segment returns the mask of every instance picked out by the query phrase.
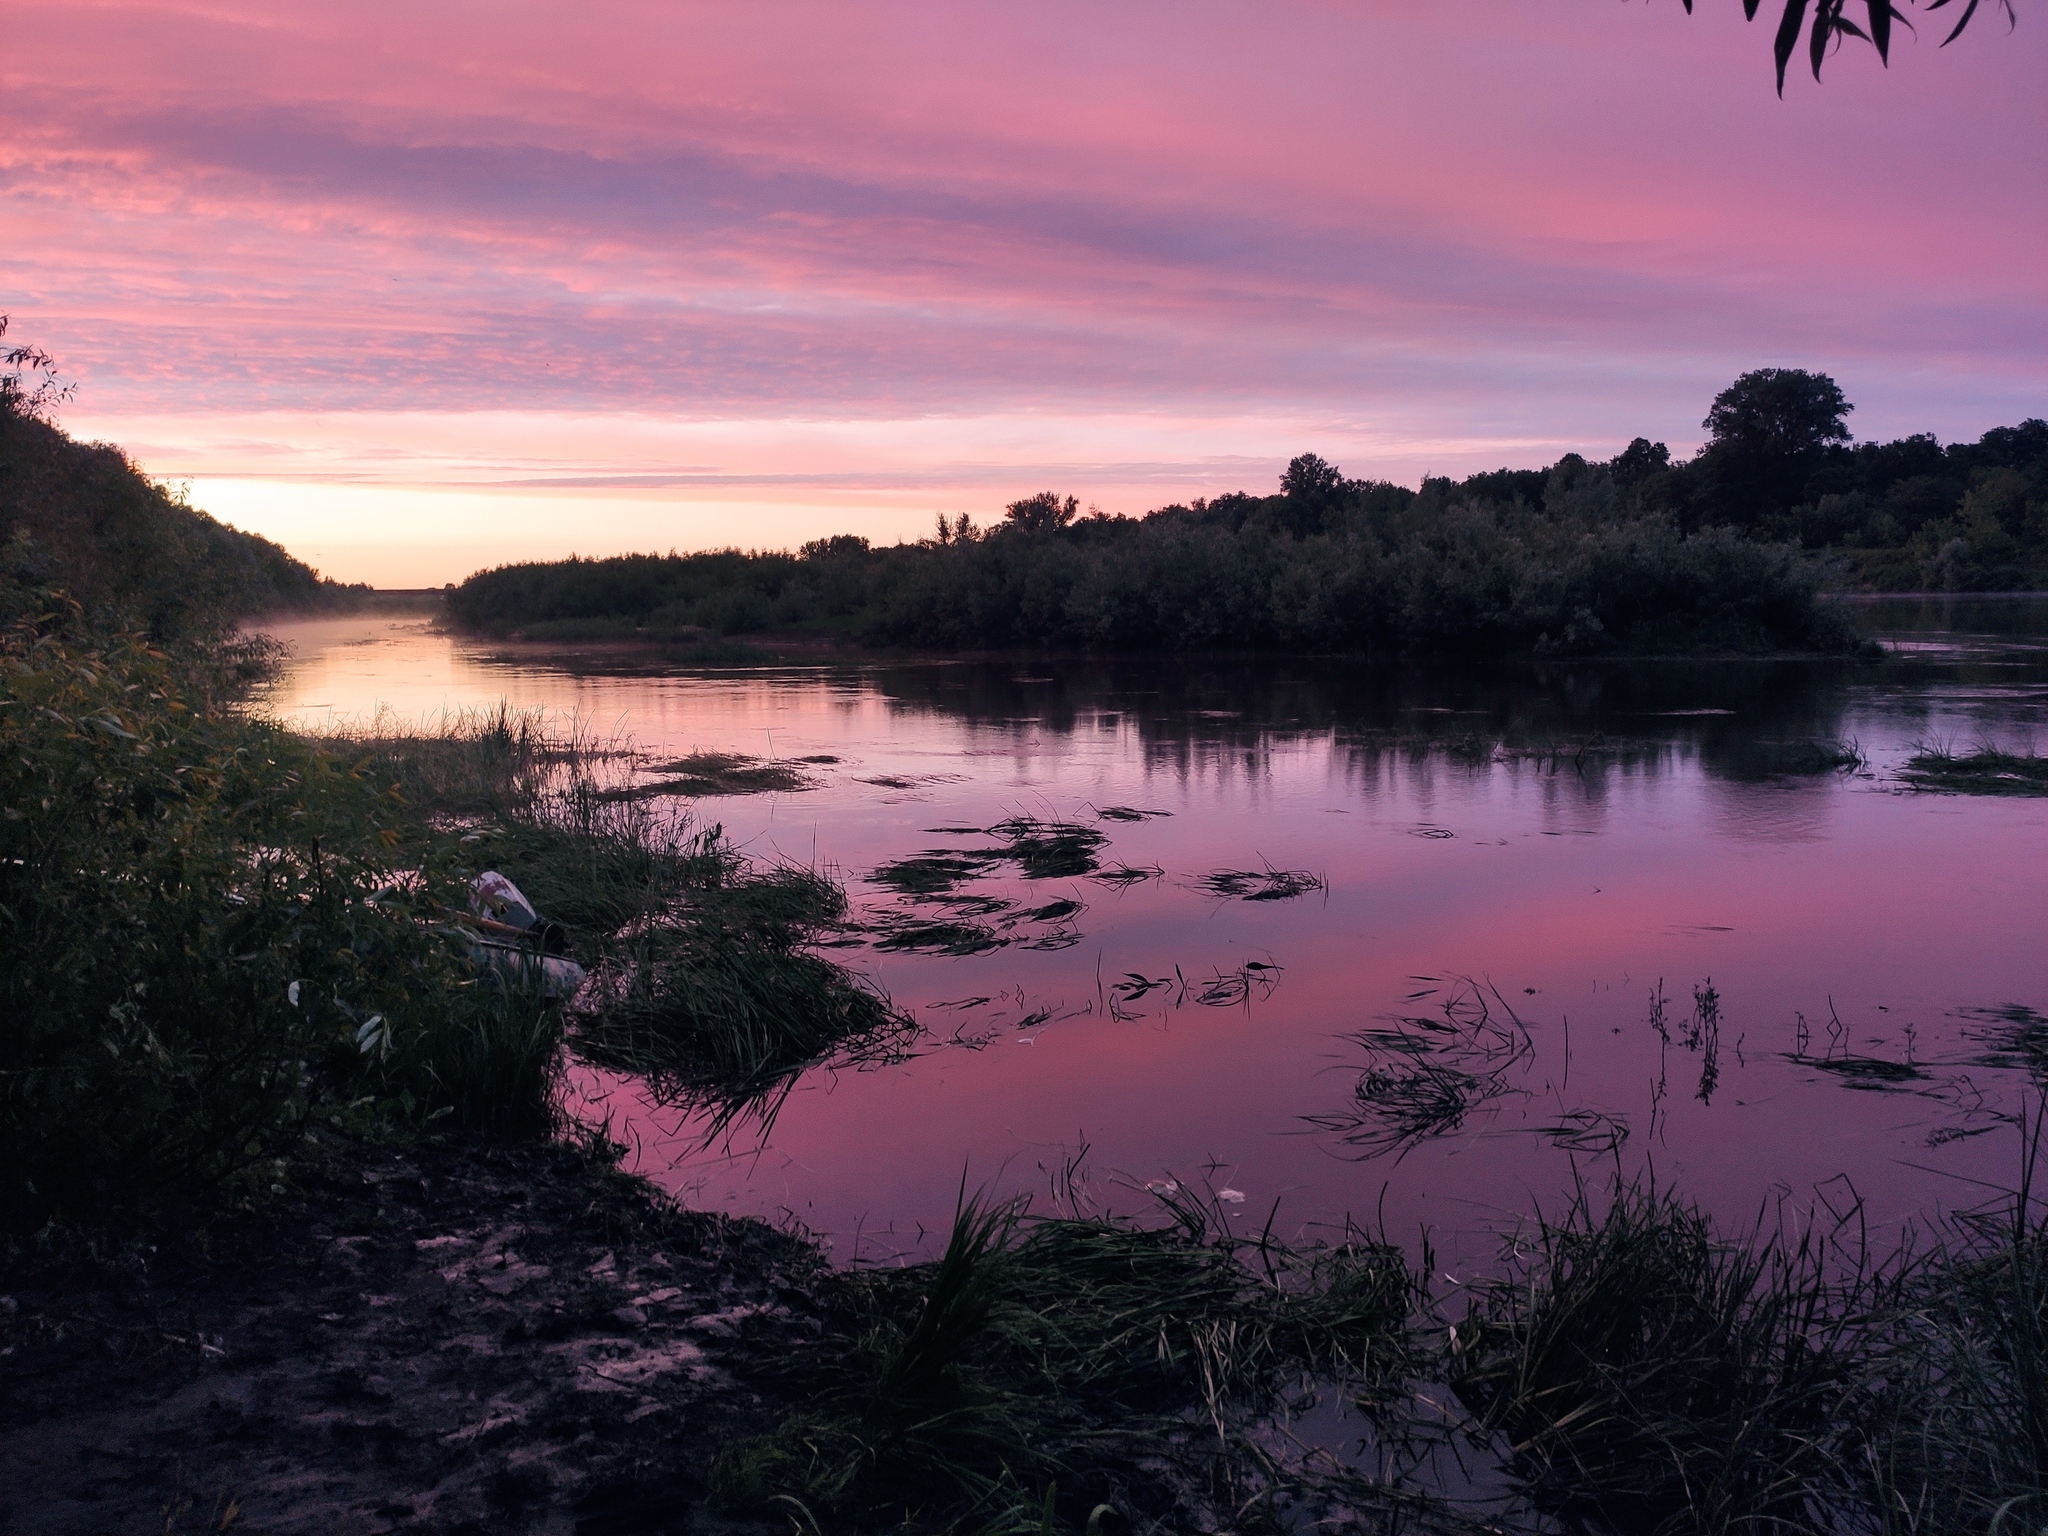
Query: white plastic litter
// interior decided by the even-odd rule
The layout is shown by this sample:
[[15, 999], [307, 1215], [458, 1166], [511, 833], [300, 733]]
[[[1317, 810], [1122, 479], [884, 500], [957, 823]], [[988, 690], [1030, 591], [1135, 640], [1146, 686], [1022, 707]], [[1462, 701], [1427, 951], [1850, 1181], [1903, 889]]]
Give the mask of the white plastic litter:
[[471, 886], [470, 907], [475, 915], [522, 929], [531, 929], [539, 925], [541, 919], [536, 909], [512, 881], [497, 871], [486, 871], [476, 877]]

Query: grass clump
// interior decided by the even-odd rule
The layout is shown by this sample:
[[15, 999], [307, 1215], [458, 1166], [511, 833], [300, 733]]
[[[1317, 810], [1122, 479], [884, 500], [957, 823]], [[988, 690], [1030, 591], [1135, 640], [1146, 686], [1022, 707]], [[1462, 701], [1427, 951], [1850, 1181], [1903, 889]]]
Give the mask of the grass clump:
[[938, 1261], [829, 1277], [827, 1327], [814, 1356], [789, 1362], [810, 1403], [770, 1435], [736, 1445], [720, 1462], [714, 1478], [729, 1503], [749, 1509], [788, 1499], [840, 1521], [833, 1529], [893, 1529], [914, 1515], [927, 1529], [972, 1530], [1037, 1489], [1056, 1487], [1077, 1525], [1105, 1501], [1131, 1520], [1179, 1515], [1188, 1489], [1234, 1452], [1241, 1428], [1305, 1375], [1344, 1381], [1365, 1399], [1377, 1402], [1407, 1375], [1414, 1352], [1405, 1326], [1414, 1291], [1399, 1253], [1362, 1240], [1304, 1253], [1233, 1236], [1215, 1211], [1180, 1193], [1167, 1199], [1159, 1228], [1091, 1217], [1029, 1218], [1016, 1207], [962, 1203]]
[[1485, 1435], [1498, 1436], [1541, 1507], [1609, 1529], [1659, 1533], [1809, 1529], [1817, 1491], [1840, 1466], [1839, 1406], [1855, 1376], [1854, 1311], [1828, 1282], [1815, 1240], [1723, 1243], [1699, 1211], [1644, 1182], [1623, 1182], [1601, 1214], [1583, 1189], [1562, 1219], [1540, 1221], [1531, 1244], [1511, 1254], [1509, 1275], [1483, 1288], [1456, 1333], [1450, 1381]]
[[1924, 1241], [1875, 1260], [1862, 1237], [1861, 1208], [1729, 1242], [1692, 1206], [1644, 1181], [1618, 1180], [1603, 1212], [1582, 1188], [1561, 1219], [1539, 1220], [1533, 1239], [1510, 1246], [1506, 1274], [1478, 1287], [1467, 1315], [1450, 1334], [1449, 1377], [1479, 1436], [1501, 1452], [1542, 1509], [1578, 1528], [1664, 1535], [1795, 1530], [1941, 1536], [2036, 1531], [2048, 1517], [2048, 1222], [2031, 1190], [2041, 1131], [2033, 1122], [2018, 1186], [1991, 1206], [1949, 1217]]
[[[1867, 1527], [1883, 1532], [2027, 1532], [2048, 1527], [2048, 1220], [2032, 1194], [2032, 1155], [2019, 1185], [2002, 1204], [1953, 1218], [1946, 1239], [1906, 1274], [1887, 1313], [1862, 1393], [1858, 1490], [1872, 1513]], [[2029, 1152], [2038, 1152], [2041, 1124], [2036, 1120]]]
[[1901, 770], [1902, 781], [1916, 789], [1988, 795], [2029, 796], [2048, 795], [2048, 759], [2034, 754], [2013, 754], [1987, 745], [1963, 754], [1943, 745], [1928, 745], [1908, 760]]
[[961, 885], [982, 877], [1001, 862], [1002, 854], [994, 850], [929, 850], [878, 866], [869, 876], [869, 880], [910, 898], [949, 895]]
[[926, 953], [959, 956], [983, 953], [1007, 945], [1009, 939], [990, 925], [965, 917], [932, 917], [905, 916], [891, 918], [883, 927], [882, 935], [874, 941], [874, 948], [887, 952]]
[[1002, 840], [1001, 856], [1015, 864], [1025, 879], [1078, 877], [1094, 873], [1097, 867], [1096, 853], [1106, 840], [1099, 830], [1076, 823], [1019, 816], [1011, 818], [988, 829], [989, 835]]
[[648, 910], [609, 945], [601, 961], [595, 1000], [576, 1018], [575, 1049], [596, 1064], [641, 1075], [662, 1098], [709, 1108], [713, 1137], [748, 1113], [770, 1120], [801, 1072], [829, 1061], [874, 1059], [899, 1052], [916, 1033], [916, 1024], [868, 982], [806, 948], [845, 917], [844, 890], [816, 871], [787, 866], [758, 871], [733, 858], [713, 867], [701, 856], [674, 903]]

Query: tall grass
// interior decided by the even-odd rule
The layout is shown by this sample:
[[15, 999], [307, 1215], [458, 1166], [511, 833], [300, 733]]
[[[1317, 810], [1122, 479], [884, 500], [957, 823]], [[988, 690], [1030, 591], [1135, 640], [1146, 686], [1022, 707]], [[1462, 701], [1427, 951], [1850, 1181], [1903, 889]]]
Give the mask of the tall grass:
[[1646, 1183], [1623, 1183], [1601, 1214], [1583, 1189], [1562, 1217], [1539, 1222], [1530, 1252], [1514, 1255], [1513, 1274], [1485, 1288], [1458, 1329], [1451, 1382], [1485, 1431], [1501, 1437], [1516, 1468], [1544, 1506], [1616, 1529], [1647, 1532], [1799, 1529], [1814, 1512], [1810, 1503], [1841, 1452], [1832, 1421], [1855, 1371], [1849, 1338], [1857, 1298], [1835, 1293], [1813, 1234], [1722, 1243], [1699, 1211]]
[[2048, 795], [2048, 758], [2029, 753], [2009, 752], [1983, 742], [1971, 751], [1958, 751], [1951, 743], [1931, 742], [1924, 744], [1901, 769], [1901, 778], [1915, 789], [1994, 795], [2021, 796]]
[[1864, 1241], [1858, 1210], [1827, 1228], [1792, 1223], [1726, 1241], [1697, 1209], [1644, 1181], [1618, 1181], [1602, 1211], [1587, 1190], [1512, 1250], [1507, 1274], [1483, 1286], [1450, 1337], [1449, 1380], [1474, 1417], [1474, 1431], [1505, 1456], [1541, 1508], [1593, 1529], [1651, 1534], [1816, 1531], [1918, 1536], [2036, 1532], [2048, 1521], [2048, 1223], [2032, 1190], [2041, 1126], [2029, 1130], [2020, 1183], [2001, 1201], [1942, 1221], [1922, 1241], [1876, 1257]]
[[1181, 1193], [1164, 1198], [1162, 1226], [1080, 1216], [1032, 1219], [1013, 1206], [961, 1201], [944, 1253], [934, 1262], [846, 1273], [827, 1282], [828, 1332], [815, 1354], [790, 1362], [808, 1402], [773, 1434], [735, 1446], [715, 1473], [727, 1501], [755, 1508], [782, 1497], [831, 1514], [846, 1528], [889, 1528], [913, 1513], [932, 1529], [969, 1530], [1028, 1491], [1055, 1486], [1065, 1494], [1076, 1524], [1105, 1500], [1128, 1518], [1174, 1516], [1183, 1493], [1244, 1452], [1241, 1429], [1305, 1376], [1341, 1381], [1375, 1403], [1399, 1386], [1417, 1355], [1406, 1327], [1414, 1289], [1400, 1254], [1363, 1238], [1308, 1252], [1233, 1235], [1217, 1210]]

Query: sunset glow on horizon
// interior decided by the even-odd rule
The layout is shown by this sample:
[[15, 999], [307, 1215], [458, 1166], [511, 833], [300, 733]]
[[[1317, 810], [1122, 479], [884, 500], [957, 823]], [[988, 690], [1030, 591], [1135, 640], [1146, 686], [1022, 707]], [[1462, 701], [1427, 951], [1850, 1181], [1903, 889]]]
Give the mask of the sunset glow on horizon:
[[1944, 51], [1942, 16], [1895, 41], [1889, 71], [1859, 44], [1775, 97], [1768, 29], [1730, 0], [1591, 5], [857, 7], [110, 4], [17, 0], [0, 23], [0, 189], [11, 237], [0, 308], [80, 386], [59, 419], [76, 435], [121, 443], [149, 474], [190, 485], [193, 504], [282, 543], [338, 579], [435, 585], [504, 560], [722, 546], [782, 547], [841, 530], [888, 542], [1049, 487], [1117, 513], [1272, 483], [1289, 455], [1314, 450], [1355, 476], [1401, 480], [1614, 452], [1639, 433], [1690, 451], [1711, 395], [1748, 367], [1824, 369], [1848, 392], [1856, 436], [1968, 438], [2048, 409], [2048, 16], [1986, 14]]

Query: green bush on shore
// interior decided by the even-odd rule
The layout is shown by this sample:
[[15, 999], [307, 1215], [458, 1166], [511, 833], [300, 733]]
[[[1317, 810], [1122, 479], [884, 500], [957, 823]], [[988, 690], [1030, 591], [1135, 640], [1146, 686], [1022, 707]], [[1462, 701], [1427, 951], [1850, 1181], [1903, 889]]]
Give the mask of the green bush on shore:
[[14, 591], [21, 612], [0, 638], [0, 946], [8, 957], [0, 989], [0, 1157], [8, 1227], [153, 1225], [270, 1183], [299, 1126], [315, 1108], [374, 1093], [423, 1116], [442, 1109], [484, 1129], [534, 1118], [545, 1084], [527, 1081], [520, 1103], [460, 1087], [484, 1058], [499, 1072], [515, 1038], [529, 1079], [552, 1072], [553, 1040], [516, 998], [477, 979], [445, 918], [465, 905], [462, 845], [425, 829], [389, 783], [343, 757], [221, 703], [205, 686], [217, 652], [162, 650], [131, 634], [99, 634], [66, 597]]

